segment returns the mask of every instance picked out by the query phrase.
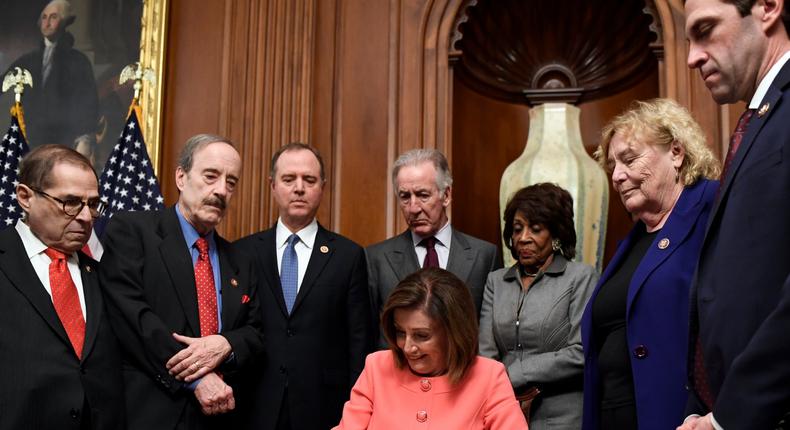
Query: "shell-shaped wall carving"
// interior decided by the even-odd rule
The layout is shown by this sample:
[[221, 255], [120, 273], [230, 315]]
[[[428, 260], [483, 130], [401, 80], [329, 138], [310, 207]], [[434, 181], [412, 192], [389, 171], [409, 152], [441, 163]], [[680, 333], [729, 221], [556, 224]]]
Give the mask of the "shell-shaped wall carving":
[[650, 11], [643, 0], [471, 0], [464, 10], [465, 17], [460, 21], [459, 34], [454, 47], [462, 52], [455, 68], [458, 77], [478, 92], [498, 99], [532, 105], [552, 101], [579, 103], [619, 92], [642, 80], [656, 68], [657, 36]]

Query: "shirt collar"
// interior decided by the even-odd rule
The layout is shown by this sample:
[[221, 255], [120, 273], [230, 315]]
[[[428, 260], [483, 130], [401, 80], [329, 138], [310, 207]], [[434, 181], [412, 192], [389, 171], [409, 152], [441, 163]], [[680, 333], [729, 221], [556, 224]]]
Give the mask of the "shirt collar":
[[[27, 224], [20, 219], [17, 222], [15, 226], [17, 232], [22, 240], [28, 259], [30, 259], [44, 252], [49, 247], [41, 241], [30, 228]], [[75, 254], [73, 253], [67, 256], [70, 258]]]
[[49, 48], [57, 45], [57, 41], [54, 42], [49, 40], [49, 39], [45, 37], [43, 38], [45, 47]]
[[[311, 223], [295, 233], [297, 234], [300, 240], [308, 249], [312, 249], [314, 244], [318, 229], [317, 220], [314, 218]], [[276, 229], [276, 240], [277, 248], [280, 248], [286, 245], [288, 239], [292, 233], [283, 223], [281, 218], [278, 218]]]
[[[176, 213], [187, 246], [190, 250], [195, 243], [201, 236], [194, 226], [189, 223], [183, 215], [178, 204], [176, 204]], [[214, 234], [213, 230], [205, 236], [209, 244], [209, 249], [215, 249]]]
[[[452, 235], [452, 231], [449, 220], [448, 220], [444, 226], [438, 230], [434, 236], [437, 241], [437, 243], [449, 249], [451, 241]], [[424, 238], [411, 231], [411, 234], [414, 246], [417, 247]]]
[[749, 109], [758, 109], [760, 106], [772, 83], [787, 61], [790, 60], [790, 51], [786, 51], [780, 58], [769, 70], [760, 82], [748, 106]]
[[[555, 253], [552, 261], [543, 273], [547, 275], [556, 276], [561, 275], [565, 271], [569, 261], [562, 255], [558, 253]], [[518, 278], [518, 263], [516, 263], [508, 269], [503, 276], [503, 279], [508, 280], [512, 280]]]

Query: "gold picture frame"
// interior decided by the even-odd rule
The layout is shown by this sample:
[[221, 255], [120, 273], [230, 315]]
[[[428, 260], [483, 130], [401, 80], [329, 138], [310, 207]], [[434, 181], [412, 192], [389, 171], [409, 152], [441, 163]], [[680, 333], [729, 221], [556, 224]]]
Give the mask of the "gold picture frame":
[[142, 125], [147, 148], [156, 174], [160, 175], [161, 138], [162, 134], [162, 110], [164, 91], [165, 53], [167, 33], [167, 22], [170, 0], [143, 0], [143, 7], [141, 31], [139, 60], [142, 67], [151, 68], [154, 72], [156, 79], [154, 83], [143, 81], [139, 102], [143, 112]]

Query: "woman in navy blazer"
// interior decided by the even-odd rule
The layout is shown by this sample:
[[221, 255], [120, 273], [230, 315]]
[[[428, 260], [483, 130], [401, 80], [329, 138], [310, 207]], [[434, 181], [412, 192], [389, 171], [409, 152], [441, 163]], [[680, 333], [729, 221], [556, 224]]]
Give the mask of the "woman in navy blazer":
[[615, 255], [604, 272], [587, 305], [581, 323], [585, 360], [583, 430], [674, 429], [682, 423], [687, 394], [685, 390], [688, 328], [689, 291], [707, 221], [719, 184], [710, 178], [718, 177], [718, 162], [706, 145], [703, 132], [685, 109], [669, 99], [656, 99], [638, 103], [608, 124], [602, 132], [602, 142], [596, 154], [600, 163], [611, 175], [612, 182], [626, 209], [637, 221], [629, 234], [619, 245]]

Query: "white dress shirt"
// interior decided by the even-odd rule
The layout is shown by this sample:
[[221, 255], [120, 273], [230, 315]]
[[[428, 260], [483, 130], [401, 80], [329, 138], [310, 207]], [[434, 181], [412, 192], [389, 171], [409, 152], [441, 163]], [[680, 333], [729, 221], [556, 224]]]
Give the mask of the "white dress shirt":
[[318, 227], [316, 218], [308, 225], [302, 229], [296, 232], [291, 232], [283, 223], [279, 218], [276, 227], [276, 247], [278, 271], [281, 275], [283, 254], [287, 246], [288, 239], [292, 233], [296, 233], [300, 240], [295, 244], [294, 248], [297, 255], [298, 265], [298, 275], [297, 294], [301, 287], [314, 245]]
[[784, 53], [782, 57], [772, 66], [760, 82], [748, 106], [749, 109], [759, 109], [760, 106], [768, 90], [778, 74], [787, 61], [790, 60], [790, 51]]
[[[41, 283], [51, 298], [52, 294], [49, 277], [49, 268], [51, 260], [44, 252], [48, 247], [33, 233], [29, 226], [22, 221], [18, 220], [15, 227], [23, 243], [27, 257], [28, 257]], [[85, 301], [78, 258], [76, 253], [73, 253], [68, 256], [67, 265], [72, 279], [76, 287], [84, 320], [87, 321], [87, 317]]]
[[[435, 247], [439, 262], [440, 267], [446, 270], [447, 268], [452, 237], [452, 229], [449, 220], [434, 236], [436, 240]], [[424, 261], [427, 254], [427, 250], [424, 246], [420, 246], [419, 243], [424, 239], [412, 231], [411, 233], [415, 252], [420, 267], [423, 267]]]

